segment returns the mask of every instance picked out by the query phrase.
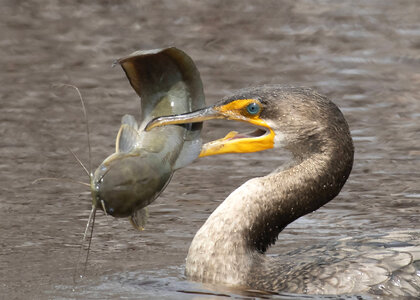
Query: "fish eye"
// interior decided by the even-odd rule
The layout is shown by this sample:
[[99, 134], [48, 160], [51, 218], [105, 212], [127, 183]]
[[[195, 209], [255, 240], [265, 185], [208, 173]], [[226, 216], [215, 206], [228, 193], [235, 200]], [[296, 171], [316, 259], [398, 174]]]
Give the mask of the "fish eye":
[[256, 103], [250, 103], [246, 108], [247, 112], [252, 115], [256, 115], [260, 110], [260, 106]]

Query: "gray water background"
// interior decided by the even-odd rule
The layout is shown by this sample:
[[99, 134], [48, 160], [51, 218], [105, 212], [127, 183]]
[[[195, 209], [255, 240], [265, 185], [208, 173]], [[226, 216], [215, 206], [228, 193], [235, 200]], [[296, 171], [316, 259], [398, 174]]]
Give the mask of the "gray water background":
[[[91, 201], [86, 187], [76, 184], [50, 181], [32, 185], [33, 180], [40, 177], [63, 177], [88, 182], [88, 178], [67, 151], [68, 146], [87, 163], [88, 157], [85, 129], [79, 101], [74, 90], [61, 84], [73, 84], [79, 87], [87, 104], [91, 128], [92, 166], [96, 166], [112, 152], [121, 117], [127, 113], [138, 114], [139, 102], [120, 67], [110, 68], [113, 61], [136, 50], [176, 46], [184, 50], [194, 59], [201, 73], [208, 105], [237, 89], [260, 84], [271, 83], [312, 87], [333, 99], [342, 110], [350, 125], [356, 148], [354, 169], [340, 195], [326, 206], [288, 226], [268, 253], [278, 253], [298, 247], [361, 234], [419, 228], [420, 210], [420, 5], [418, 1], [304, 1], [53, 1], [1, 1], [0, 27], [0, 299], [96, 299], [111, 298], [144, 299], [241, 298], [237, 292], [187, 282], [183, 275], [184, 261], [192, 237], [208, 216], [230, 192], [250, 178], [264, 175], [287, 160], [287, 154], [272, 150], [258, 153], [203, 158], [176, 173], [168, 187], [150, 208], [150, 218], [146, 231], [139, 233], [133, 230], [127, 220], [98, 215], [86, 277], [73, 289], [73, 272]], [[203, 134], [205, 140], [220, 138], [229, 131], [239, 128], [237, 124], [214, 121], [206, 124]], [[215, 295], [198, 294], [204, 290]]]

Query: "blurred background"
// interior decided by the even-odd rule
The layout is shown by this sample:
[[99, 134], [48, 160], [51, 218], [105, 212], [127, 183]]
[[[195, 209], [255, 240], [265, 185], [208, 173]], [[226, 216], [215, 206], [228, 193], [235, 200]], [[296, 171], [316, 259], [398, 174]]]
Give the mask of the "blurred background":
[[[139, 100], [119, 66], [111, 68], [112, 62], [136, 50], [177, 46], [192, 57], [201, 73], [207, 104], [212, 103], [240, 88], [269, 83], [312, 87], [331, 98], [342, 110], [351, 128], [356, 150], [353, 172], [339, 196], [321, 209], [296, 221], [282, 232], [276, 245], [269, 252], [274, 254], [311, 244], [334, 240], [342, 237], [419, 227], [420, 211], [420, 7], [415, 0], [380, 1], [317, 1], [297, 0], [275, 1], [98, 1], [33, 1], [1, 0], [0, 27], [0, 299], [66, 299], [141, 298], [178, 299], [216, 297], [217, 288], [187, 282], [183, 274], [184, 262], [192, 237], [208, 216], [230, 192], [250, 178], [264, 175], [287, 160], [287, 154], [274, 151], [203, 158], [176, 173], [168, 187], [150, 208], [150, 218], [145, 232], [136, 232], [125, 219], [115, 219], [98, 214], [86, 276], [75, 287], [72, 280], [81, 239], [92, 201], [85, 186], [62, 182], [31, 183], [38, 177], [62, 177], [88, 182], [87, 176], [65, 148], [70, 147], [84, 162], [88, 162], [88, 150], [81, 106], [75, 90], [61, 84], [74, 84], [80, 89], [88, 108], [94, 168], [113, 151], [121, 117], [128, 112], [138, 116]], [[203, 133], [204, 141], [219, 138], [239, 125], [215, 121], [206, 123]], [[234, 292], [224, 292], [225, 296], [235, 296]]]

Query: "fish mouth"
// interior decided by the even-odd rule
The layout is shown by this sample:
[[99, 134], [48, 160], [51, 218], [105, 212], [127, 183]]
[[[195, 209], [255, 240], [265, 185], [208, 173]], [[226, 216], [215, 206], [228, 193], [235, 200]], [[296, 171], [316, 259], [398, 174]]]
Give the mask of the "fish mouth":
[[249, 123], [257, 128], [253, 131], [242, 133], [235, 131], [230, 131], [225, 137], [210, 142], [203, 145], [202, 150], [199, 156], [200, 157], [230, 153], [245, 153], [261, 151], [273, 148], [275, 134], [267, 122], [259, 117], [252, 117], [245, 115], [233, 110], [227, 110], [223, 105], [219, 106], [215, 105], [189, 113], [177, 115], [159, 117], [152, 120], [146, 127], [146, 131], [150, 130], [156, 127], [173, 124], [185, 124], [205, 121], [215, 119], [224, 119]]

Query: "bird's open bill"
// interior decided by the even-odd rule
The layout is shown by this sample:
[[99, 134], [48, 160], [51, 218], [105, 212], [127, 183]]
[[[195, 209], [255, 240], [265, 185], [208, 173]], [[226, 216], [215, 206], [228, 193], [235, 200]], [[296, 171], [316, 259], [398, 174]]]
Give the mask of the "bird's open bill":
[[215, 105], [189, 113], [177, 115], [158, 117], [151, 121], [146, 127], [147, 131], [155, 127], [173, 124], [183, 124], [201, 122], [212, 119], [223, 119], [240, 121], [250, 123], [257, 127], [257, 130], [247, 133], [240, 133], [233, 131], [229, 132], [225, 137], [205, 144], [203, 146], [199, 157], [229, 153], [240, 153], [255, 152], [273, 148], [275, 134], [268, 124], [260, 116], [262, 109], [262, 105], [258, 100], [252, 99], [242, 99], [230, 101], [219, 105]]

